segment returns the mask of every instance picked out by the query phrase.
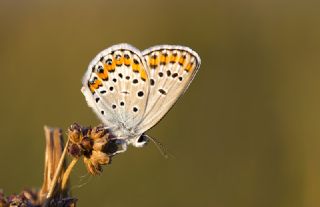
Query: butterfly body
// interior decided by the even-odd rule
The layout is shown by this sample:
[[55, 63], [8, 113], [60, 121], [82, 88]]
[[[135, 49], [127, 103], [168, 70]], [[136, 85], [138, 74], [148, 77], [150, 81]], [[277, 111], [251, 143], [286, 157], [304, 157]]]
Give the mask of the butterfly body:
[[197, 53], [187, 47], [179, 46], [164, 45], [152, 47], [142, 52], [129, 44], [119, 44], [108, 48], [99, 53], [90, 63], [82, 81], [83, 85], [82, 90], [88, 104], [94, 111], [106, 127], [110, 129], [117, 139], [122, 141], [124, 151], [131, 144], [137, 147], [141, 147], [145, 144], [147, 139], [143, 136], [145, 132], [156, 124], [169, 110], [188, 87], [200, 66], [200, 59]]

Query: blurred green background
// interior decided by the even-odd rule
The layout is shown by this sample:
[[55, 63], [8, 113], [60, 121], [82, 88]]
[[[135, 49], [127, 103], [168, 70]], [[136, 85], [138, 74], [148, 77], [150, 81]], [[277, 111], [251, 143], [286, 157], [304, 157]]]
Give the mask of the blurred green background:
[[98, 52], [116, 43], [129, 42], [141, 50], [157, 44], [179, 44], [189, 46], [198, 52], [202, 59], [201, 69], [188, 91], [163, 120], [148, 133], [161, 140], [175, 157], [165, 160], [152, 143], [142, 149], [130, 149], [114, 159], [111, 166], [106, 167], [102, 176], [80, 180], [81, 176], [86, 175], [83, 165], [78, 165], [72, 177], [73, 195], [79, 198], [78, 206], [110, 206], [114, 207], [133, 206], [158, 206], [277, 207], [320, 206], [320, 93], [320, 1], [246, 0], [149, 1], [145, 0], [128, 1], [100, 0], [36, 1], [0, 0], [0, 85], [1, 101], [0, 105], [1, 145], [0, 186], [7, 193], [18, 193], [24, 186], [41, 186], [44, 157], [44, 144], [43, 125], [58, 126], [65, 129], [75, 121], [87, 125], [95, 125], [99, 123], [80, 92], [81, 79], [90, 61]]

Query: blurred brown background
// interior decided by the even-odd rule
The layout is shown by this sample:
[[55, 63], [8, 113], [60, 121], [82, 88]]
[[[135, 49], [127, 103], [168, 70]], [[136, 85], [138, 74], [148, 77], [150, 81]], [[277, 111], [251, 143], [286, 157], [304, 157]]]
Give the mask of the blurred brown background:
[[[36, 1], [0, 0], [0, 86], [1, 100], [0, 104], [1, 144], [0, 186], [7, 193], [19, 192], [25, 186], [41, 186], [44, 146], [43, 124], [66, 128], [75, 121], [86, 125], [99, 123], [80, 92], [81, 80], [88, 64], [96, 54], [107, 47], [120, 42], [128, 42], [141, 49], [158, 44], [180, 44], [190, 46], [199, 53], [202, 59], [201, 69], [188, 91], [169, 114], [148, 133], [163, 142], [174, 157], [167, 160], [162, 157], [152, 143], [143, 149], [130, 148], [127, 152], [115, 158], [111, 166], [106, 167], [102, 176], [81, 180], [81, 176], [86, 175], [83, 165], [78, 165], [72, 177], [73, 195], [79, 198], [79, 206], [110, 206], [114, 207], [133, 206], [155, 206], [280, 207], [320, 206], [320, 67], [320, 1], [244, 0], [151, 1], [145, 0], [130, 1], [100, 0]], [[82, 188], [76, 187], [86, 183]]]

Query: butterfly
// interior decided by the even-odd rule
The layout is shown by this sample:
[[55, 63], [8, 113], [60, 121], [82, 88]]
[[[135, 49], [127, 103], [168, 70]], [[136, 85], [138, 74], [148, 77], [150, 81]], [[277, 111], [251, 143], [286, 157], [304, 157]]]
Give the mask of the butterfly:
[[132, 145], [136, 147], [141, 147], [145, 145], [150, 137], [144, 133], [158, 123], [172, 107], [178, 99], [186, 90], [192, 81], [200, 67], [201, 61], [199, 55], [194, 51], [188, 47], [173, 45], [160, 45], [141, 51], [129, 44], [122, 43], [112, 46], [100, 52], [90, 63], [82, 81], [83, 86], [81, 90], [88, 104], [93, 110], [102, 122], [121, 143], [121, 152], [126, 151], [128, 145]]

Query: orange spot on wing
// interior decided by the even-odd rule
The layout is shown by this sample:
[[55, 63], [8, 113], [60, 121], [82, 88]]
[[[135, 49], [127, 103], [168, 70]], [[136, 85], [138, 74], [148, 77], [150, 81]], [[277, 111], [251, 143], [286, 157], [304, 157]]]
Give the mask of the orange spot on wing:
[[125, 57], [124, 62], [124, 64], [128, 66], [131, 65], [131, 59], [130, 58], [126, 59]]
[[194, 67], [194, 63], [188, 63], [188, 64], [185, 69], [187, 72], [192, 71], [192, 70]]
[[118, 65], [122, 65], [124, 61], [124, 59], [125, 58], [121, 57], [120, 58], [115, 60], [115, 64]]
[[105, 80], [109, 79], [108, 78], [108, 71], [106, 70], [105, 69], [103, 73], [97, 73], [97, 75], [100, 79]]
[[177, 60], [177, 54], [172, 54], [170, 57], [170, 63], [175, 63]]
[[95, 78], [93, 82], [88, 81], [88, 86], [91, 92], [94, 94], [96, 89], [97, 89], [102, 86], [102, 83], [100, 79], [96, 78]]
[[179, 59], [179, 63], [180, 65], [184, 65], [186, 58], [186, 56], [181, 56]]
[[103, 65], [103, 66], [107, 71], [114, 72], [115, 70], [116, 65], [114, 60], [113, 59], [111, 64], [106, 63], [104, 64]]
[[147, 78], [147, 74], [145, 70], [143, 69], [140, 70], [140, 75], [141, 79], [145, 81]]
[[132, 67], [133, 71], [137, 73], [139, 72], [140, 74], [141, 79], [145, 81], [147, 78], [147, 74], [144, 68], [140, 62], [135, 59], [133, 61]]
[[158, 65], [159, 63], [159, 57], [155, 55], [153, 57], [153, 54], [150, 58], [150, 64], [153, 65]]
[[99, 66], [97, 70], [95, 72], [98, 77], [102, 80], [104, 80], [104, 81], [108, 79], [108, 70], [106, 68], [106, 64], [103, 64], [103, 66]]
[[89, 83], [88, 85], [91, 92], [93, 95], [95, 92], [95, 88], [93, 87], [94, 86]]
[[163, 64], [167, 64], [169, 60], [167, 53], [166, 55], [162, 54], [160, 58], [160, 63]]
[[153, 56], [152, 54], [149, 58], [149, 62], [150, 68], [155, 69], [156, 69], [159, 63], [160, 58], [155, 54]]
[[100, 79], [98, 79], [93, 83], [93, 87], [96, 89], [97, 89], [102, 86], [102, 83]]
[[140, 66], [139, 62], [138, 64], [134, 63], [132, 66], [133, 71], [135, 72], [139, 72], [141, 67]]

